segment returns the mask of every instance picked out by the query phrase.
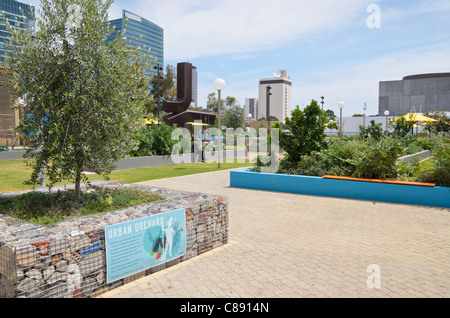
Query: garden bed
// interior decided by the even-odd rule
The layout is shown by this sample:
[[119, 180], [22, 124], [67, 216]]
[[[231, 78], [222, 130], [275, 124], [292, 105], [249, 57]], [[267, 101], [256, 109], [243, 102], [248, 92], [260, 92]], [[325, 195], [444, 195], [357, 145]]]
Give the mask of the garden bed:
[[417, 205], [446, 208], [450, 208], [450, 187], [439, 187], [428, 184], [424, 186], [417, 186], [417, 184], [399, 184], [380, 182], [371, 182], [367, 180], [364, 182], [353, 180], [345, 180], [331, 179], [320, 177], [315, 177], [295, 175], [273, 174], [267, 174], [256, 172], [251, 172], [249, 168], [242, 170], [230, 171], [230, 186], [236, 188], [241, 188], [259, 190], [291, 193], [309, 195], [373, 201]]
[[[74, 219], [48, 226], [41, 226], [0, 214], [0, 298], [80, 298], [93, 297], [142, 277], [189, 259], [228, 243], [228, 200], [224, 197], [206, 194], [177, 191], [140, 185], [130, 185], [113, 182], [93, 182], [94, 185], [105, 187], [132, 187], [157, 194], [166, 199], [163, 200], [119, 210]], [[141, 220], [160, 220], [162, 216], [175, 211], [184, 211], [185, 219], [185, 227], [180, 228], [185, 234], [185, 250], [181, 256], [160, 263], [156, 266], [134, 270], [113, 280], [109, 278], [107, 263], [128, 261], [124, 258], [110, 260], [112, 253], [108, 251], [108, 244], [113, 242], [106, 234], [107, 229], [118, 226], [123, 239], [125, 232], [120, 231], [122, 224], [133, 222], [142, 224]], [[21, 193], [1, 193], [0, 199], [20, 194]], [[131, 241], [123, 241], [119, 244], [136, 244]], [[125, 248], [118, 252], [128, 252]], [[129, 229], [124, 225], [123, 229]], [[127, 267], [121, 267], [127, 271]]]

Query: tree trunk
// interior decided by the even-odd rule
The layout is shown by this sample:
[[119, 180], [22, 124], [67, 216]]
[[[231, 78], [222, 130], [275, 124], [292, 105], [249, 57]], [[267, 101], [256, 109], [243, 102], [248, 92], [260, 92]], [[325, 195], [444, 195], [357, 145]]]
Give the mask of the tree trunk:
[[75, 197], [76, 201], [80, 201], [80, 197], [81, 179], [81, 171], [78, 170], [76, 173], [75, 184]]

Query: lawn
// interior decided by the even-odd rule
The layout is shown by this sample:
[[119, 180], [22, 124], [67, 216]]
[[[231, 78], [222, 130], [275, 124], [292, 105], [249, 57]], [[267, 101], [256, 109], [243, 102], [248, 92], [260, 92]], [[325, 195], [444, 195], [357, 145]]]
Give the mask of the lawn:
[[[182, 164], [138, 169], [119, 171], [115, 171], [110, 174], [110, 180], [114, 181], [118, 181], [126, 183], [134, 183], [158, 179], [168, 178], [180, 176], [224, 170], [251, 166], [251, 163], [222, 163], [220, 170], [217, 163], [200, 163]], [[31, 175], [32, 168], [26, 166], [25, 160], [12, 160], [10, 161], [0, 161], [0, 192], [8, 192], [32, 189], [32, 186], [23, 184]], [[87, 175], [89, 180], [96, 180], [103, 179], [102, 175], [92, 174]], [[59, 185], [73, 183], [68, 181], [56, 184]]]

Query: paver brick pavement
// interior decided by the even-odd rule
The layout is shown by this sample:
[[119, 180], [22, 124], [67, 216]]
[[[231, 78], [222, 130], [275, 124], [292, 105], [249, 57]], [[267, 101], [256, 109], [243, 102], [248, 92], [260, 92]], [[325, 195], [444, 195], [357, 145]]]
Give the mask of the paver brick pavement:
[[[222, 171], [146, 182], [142, 184], [195, 192], [212, 193], [229, 197], [229, 243], [192, 259], [120, 287], [100, 296], [104, 298], [321, 298], [343, 298], [416, 297], [450, 297], [449, 261], [449, 209], [372, 202], [229, 188], [229, 171]], [[369, 288], [367, 281], [372, 272], [367, 271], [368, 265], [376, 264], [380, 270], [380, 288]]]

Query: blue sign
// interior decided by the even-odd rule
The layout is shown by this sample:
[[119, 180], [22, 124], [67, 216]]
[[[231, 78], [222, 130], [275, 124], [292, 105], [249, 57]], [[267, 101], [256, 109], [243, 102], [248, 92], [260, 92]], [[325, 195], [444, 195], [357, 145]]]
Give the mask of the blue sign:
[[110, 283], [158, 265], [165, 263], [182, 256], [186, 253], [186, 228], [185, 209], [181, 209], [123, 223], [105, 227], [106, 267], [107, 265], [107, 283]]

